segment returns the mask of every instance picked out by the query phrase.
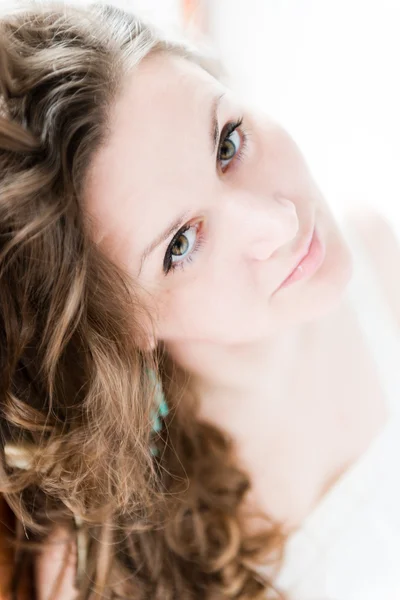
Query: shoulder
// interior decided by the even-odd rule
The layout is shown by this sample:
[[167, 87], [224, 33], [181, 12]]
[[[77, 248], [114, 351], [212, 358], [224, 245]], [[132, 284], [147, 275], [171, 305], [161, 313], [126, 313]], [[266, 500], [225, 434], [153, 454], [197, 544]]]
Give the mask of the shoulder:
[[345, 220], [356, 230], [365, 249], [367, 258], [370, 262], [391, 311], [400, 329], [400, 231], [391, 223], [389, 218], [377, 210], [367, 207], [368, 208], [355, 210], [345, 215]]

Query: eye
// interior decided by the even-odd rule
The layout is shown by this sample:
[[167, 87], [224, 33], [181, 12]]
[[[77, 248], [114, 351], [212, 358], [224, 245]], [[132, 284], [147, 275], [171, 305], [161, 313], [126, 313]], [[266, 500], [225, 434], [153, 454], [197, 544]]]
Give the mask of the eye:
[[218, 159], [222, 169], [222, 171], [225, 171], [234, 158], [241, 158], [244, 149], [246, 138], [245, 133], [239, 134], [238, 130], [242, 123], [243, 119], [241, 119], [234, 123], [228, 123], [224, 129], [221, 136], [221, 142], [218, 151]]
[[183, 267], [188, 260], [192, 260], [192, 256], [200, 247], [203, 239], [199, 233], [201, 222], [197, 222], [193, 224], [188, 224], [181, 228], [174, 236], [169, 245], [164, 258], [163, 269], [166, 275], [169, 271], [178, 267]]
[[178, 261], [184, 259], [186, 255], [190, 252], [195, 243], [196, 237], [195, 227], [190, 227], [185, 230], [181, 230], [178, 234], [174, 239], [171, 248], [171, 259], [173, 263]]

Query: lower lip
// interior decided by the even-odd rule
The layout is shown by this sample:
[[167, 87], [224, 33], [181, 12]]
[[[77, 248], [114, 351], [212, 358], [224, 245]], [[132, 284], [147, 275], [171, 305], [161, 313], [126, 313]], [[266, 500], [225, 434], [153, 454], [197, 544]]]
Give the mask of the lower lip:
[[286, 287], [297, 281], [311, 277], [316, 272], [323, 262], [325, 257], [325, 247], [324, 245], [318, 236], [315, 229], [310, 246], [307, 254], [283, 283], [277, 288], [280, 289]]

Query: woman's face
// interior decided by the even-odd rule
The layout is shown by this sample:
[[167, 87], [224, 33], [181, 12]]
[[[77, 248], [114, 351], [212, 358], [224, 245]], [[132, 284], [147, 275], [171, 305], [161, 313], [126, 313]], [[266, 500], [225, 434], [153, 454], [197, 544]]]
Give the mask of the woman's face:
[[[335, 305], [351, 274], [351, 262], [348, 249], [325, 201], [312, 178], [301, 153], [286, 131], [270, 118], [247, 110], [229, 90], [198, 66], [183, 58], [159, 53], [145, 59], [127, 81], [113, 110], [110, 139], [94, 158], [85, 195], [86, 208], [96, 222], [96, 241], [140, 283], [144, 300], [155, 313], [157, 338], [170, 343], [202, 341], [227, 344], [257, 341], [287, 326], [316, 318]], [[277, 289], [293, 269], [315, 224], [325, 250], [324, 260], [315, 273], [289, 286]]]

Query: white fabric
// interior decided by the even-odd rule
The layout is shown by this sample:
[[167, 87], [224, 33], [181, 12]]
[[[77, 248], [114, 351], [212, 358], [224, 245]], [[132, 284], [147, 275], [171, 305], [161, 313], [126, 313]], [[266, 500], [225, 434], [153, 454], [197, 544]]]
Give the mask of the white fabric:
[[367, 342], [375, 358], [389, 409], [389, 420], [361, 458], [344, 474], [324, 497], [299, 530], [290, 537], [286, 549], [284, 564], [277, 581], [278, 586], [293, 600], [400, 600], [400, 333], [374, 273], [365, 256], [365, 251], [354, 229], [343, 223], [343, 230], [353, 254], [354, 272], [347, 291], [351, 300], [357, 308], [357, 313]]

